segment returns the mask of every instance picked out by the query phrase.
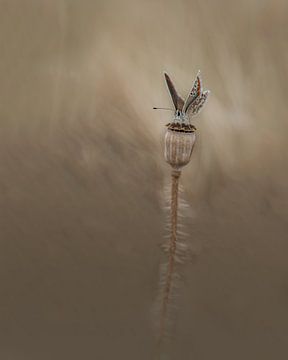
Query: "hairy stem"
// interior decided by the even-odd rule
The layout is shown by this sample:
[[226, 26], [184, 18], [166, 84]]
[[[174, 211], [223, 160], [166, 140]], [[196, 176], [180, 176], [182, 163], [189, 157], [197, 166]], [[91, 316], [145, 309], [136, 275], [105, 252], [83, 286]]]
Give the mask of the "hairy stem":
[[171, 226], [170, 230], [171, 232], [169, 244], [168, 262], [168, 266], [167, 270], [162, 304], [161, 309], [160, 324], [160, 328], [158, 344], [160, 346], [164, 337], [167, 323], [167, 314], [171, 295], [173, 278], [174, 271], [175, 265], [175, 259], [177, 244], [177, 226], [178, 204], [178, 197], [179, 179], [181, 174], [181, 170], [173, 170], [171, 175], [172, 179], [171, 188], [171, 197], [170, 222]]

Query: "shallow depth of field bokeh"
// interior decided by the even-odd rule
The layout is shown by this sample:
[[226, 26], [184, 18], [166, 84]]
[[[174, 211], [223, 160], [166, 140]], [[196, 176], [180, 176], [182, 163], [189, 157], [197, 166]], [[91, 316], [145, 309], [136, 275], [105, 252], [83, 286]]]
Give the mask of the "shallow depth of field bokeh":
[[164, 223], [163, 198], [170, 171], [163, 158], [163, 135], [172, 113], [151, 110], [153, 106], [172, 106], [164, 81], [163, 71], [168, 71], [182, 96], [186, 95], [198, 70], [202, 71], [204, 86], [212, 91], [206, 107], [194, 123], [197, 128], [197, 142], [191, 162], [182, 174], [183, 196], [190, 205], [186, 228], [192, 255], [184, 270], [184, 278], [170, 353], [173, 360], [230, 360], [287, 359], [288, 307], [288, 223], [287, 114], [288, 76], [287, 1], [242, 0], [173, 1], [113, 0], [0, 0], [0, 220], [1, 230], [0, 253], [0, 358], [18, 360], [134, 359], [141, 360], [152, 359], [155, 344], [150, 311], [156, 295]]

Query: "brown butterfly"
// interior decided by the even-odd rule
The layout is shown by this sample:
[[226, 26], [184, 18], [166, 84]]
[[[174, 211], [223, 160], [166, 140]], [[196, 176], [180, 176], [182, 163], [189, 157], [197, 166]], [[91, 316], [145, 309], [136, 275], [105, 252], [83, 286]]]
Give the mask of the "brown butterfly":
[[209, 90], [202, 91], [202, 82], [199, 71], [193, 84], [192, 88], [187, 97], [185, 101], [179, 96], [172, 81], [166, 72], [164, 74], [169, 91], [170, 92], [175, 109], [175, 115], [173, 123], [167, 125], [169, 126], [174, 125], [172, 127], [176, 129], [181, 129], [177, 131], [191, 131], [191, 127], [196, 129], [190, 122], [189, 117], [197, 115], [204, 105], [207, 99], [210, 92]]
[[200, 75], [200, 71], [199, 71], [194, 82], [191, 90], [185, 101], [179, 96], [170, 78], [167, 73], [164, 73], [167, 84], [175, 107], [176, 111], [182, 112], [184, 114], [188, 114], [193, 116], [199, 113], [200, 109], [202, 108], [208, 97], [210, 91], [208, 90], [203, 92], [202, 87], [202, 81]]

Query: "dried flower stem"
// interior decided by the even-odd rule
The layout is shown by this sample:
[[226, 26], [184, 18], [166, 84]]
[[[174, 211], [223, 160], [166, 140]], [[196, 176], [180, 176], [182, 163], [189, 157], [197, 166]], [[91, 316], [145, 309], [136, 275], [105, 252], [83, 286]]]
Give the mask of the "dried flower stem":
[[171, 294], [173, 277], [175, 265], [175, 258], [177, 246], [177, 233], [178, 211], [178, 199], [179, 179], [181, 174], [181, 170], [172, 170], [171, 177], [172, 182], [171, 185], [171, 211], [170, 215], [171, 223], [171, 235], [169, 245], [169, 249], [168, 264], [164, 289], [163, 299], [162, 303], [160, 321], [160, 328], [158, 344], [160, 346], [162, 342], [163, 338], [165, 334], [167, 318], [167, 312], [169, 305], [170, 298]]

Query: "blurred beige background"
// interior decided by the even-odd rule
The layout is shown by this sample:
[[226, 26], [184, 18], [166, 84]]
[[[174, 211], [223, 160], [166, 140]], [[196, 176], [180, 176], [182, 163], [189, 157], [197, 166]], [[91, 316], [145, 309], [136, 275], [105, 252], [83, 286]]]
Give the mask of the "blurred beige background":
[[287, 102], [288, 88], [287, 1], [244, 0], [240, 1], [216, 0], [197, 1], [141, 0], [0, 0], [0, 7], [0, 239], [0, 358], [9, 360], [152, 359], [155, 344], [150, 313], [157, 291], [158, 273], [164, 224], [163, 198], [170, 172], [164, 161], [162, 144], [165, 125], [173, 116], [168, 112], [153, 112], [152, 106], [172, 106], [163, 78], [163, 70], [169, 73], [183, 97], [188, 91], [198, 69], [202, 70], [204, 86], [212, 92], [206, 108], [195, 121], [198, 139], [191, 164], [184, 171], [182, 180], [183, 196], [191, 206], [186, 221], [187, 240], [193, 255], [183, 270], [184, 277], [169, 359], [208, 360], [257, 360], [286, 359], [288, 355], [288, 237]]

